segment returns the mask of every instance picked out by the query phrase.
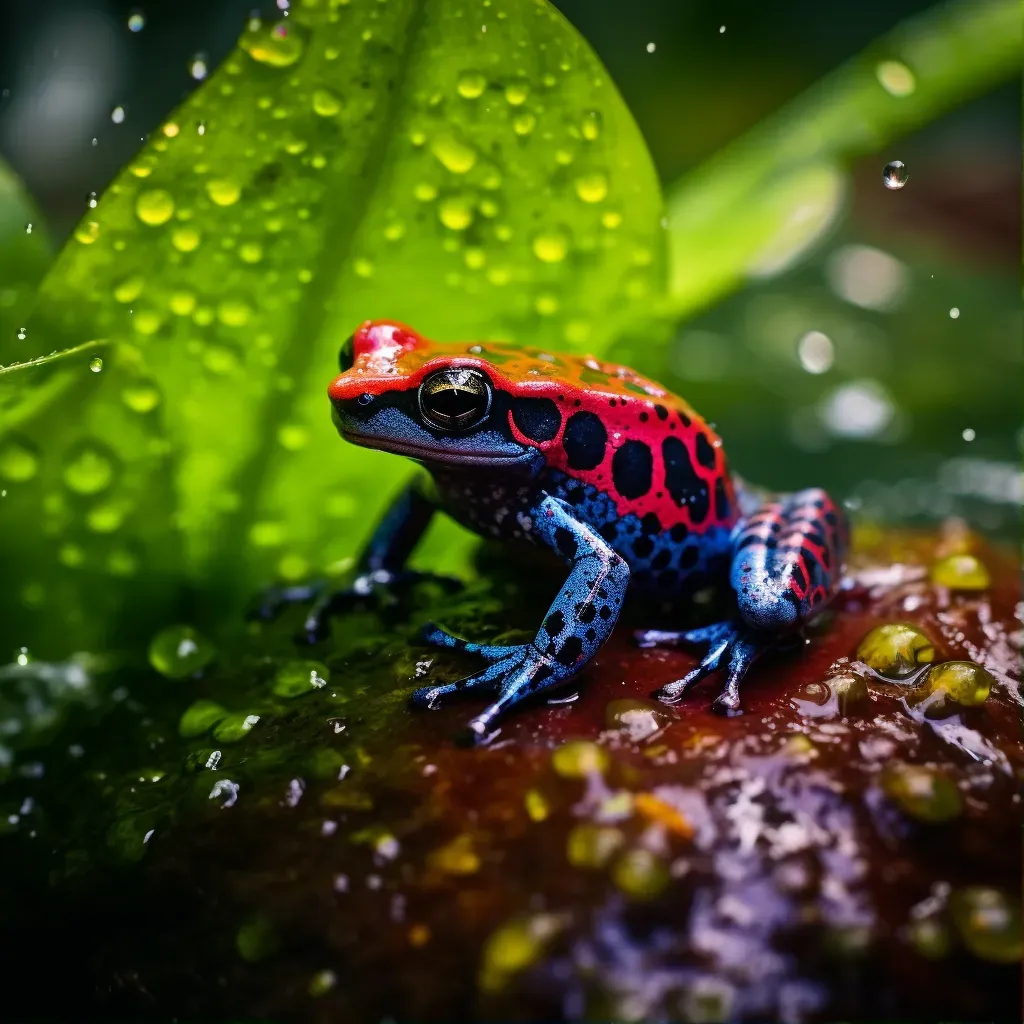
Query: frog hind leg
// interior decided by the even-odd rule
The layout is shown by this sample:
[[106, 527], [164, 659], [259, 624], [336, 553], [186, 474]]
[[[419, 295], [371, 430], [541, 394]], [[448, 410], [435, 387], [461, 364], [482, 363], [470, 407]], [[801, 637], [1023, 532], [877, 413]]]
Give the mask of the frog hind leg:
[[492, 733], [495, 721], [508, 709], [527, 696], [569, 680], [589, 661], [611, 633], [621, 610], [629, 578], [628, 566], [590, 526], [576, 518], [570, 505], [549, 495], [543, 495], [529, 513], [531, 533], [558, 553], [571, 570], [531, 643], [517, 646], [492, 646], [475, 644], [460, 639], [435, 626], [428, 627], [426, 638], [432, 645], [458, 649], [481, 656], [489, 664], [484, 670], [455, 682], [416, 690], [412, 696], [414, 705], [431, 707], [444, 695], [483, 685], [497, 691], [497, 699], [470, 721], [459, 739], [464, 742], [477, 743]]
[[734, 620], [683, 632], [645, 631], [636, 634], [640, 646], [703, 644], [709, 648], [698, 666], [684, 677], [660, 688], [655, 694], [667, 703], [677, 701], [696, 682], [722, 667], [726, 668], [726, 685], [714, 704], [715, 710], [731, 715], [741, 712], [739, 686], [750, 667], [761, 655], [798, 631], [822, 611], [838, 590], [847, 544], [848, 528], [842, 511], [822, 489], [811, 489], [765, 500], [734, 530], [730, 582], [736, 596], [738, 615]]

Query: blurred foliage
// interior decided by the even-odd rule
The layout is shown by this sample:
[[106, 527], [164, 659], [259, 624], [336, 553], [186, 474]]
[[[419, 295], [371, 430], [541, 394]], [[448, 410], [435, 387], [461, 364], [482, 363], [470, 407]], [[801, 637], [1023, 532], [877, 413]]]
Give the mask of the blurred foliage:
[[[5, 632], [52, 655], [127, 642], [169, 620], [201, 621], [209, 630], [237, 627], [239, 606], [259, 585], [342, 568], [408, 469], [406, 462], [341, 444], [330, 426], [325, 392], [341, 341], [366, 317], [405, 318], [429, 336], [511, 340], [619, 354], [646, 369], [658, 361], [671, 321], [755, 277], [776, 275], [835, 221], [845, 187], [842, 161], [926, 120], [1011, 72], [1006, 59], [1015, 38], [1006, 2], [952, 5], [907, 25], [689, 176], [673, 191], [671, 209], [672, 283], [666, 296], [662, 206], [656, 175], [637, 127], [599, 61], [570, 25], [543, 0], [515, 0], [513, 16], [487, 15], [467, 0], [394, 1], [385, 6], [295, 4], [286, 22], [251, 24], [226, 62], [163, 125], [79, 225], [45, 281], [25, 336], [5, 334], [3, 358], [37, 363], [0, 376], [0, 482], [6, 489], [1, 545], [10, 585], [0, 595]], [[462, 535], [448, 525], [428, 541], [432, 565], [461, 565]], [[685, 391], [685, 375], [671, 369], [658, 374]], [[758, 407], [785, 432], [776, 403]]]
[[690, 173], [668, 191], [671, 263], [668, 308], [675, 317], [687, 316], [735, 290], [747, 280], [773, 277], [800, 258], [837, 222], [846, 192], [846, 168], [855, 157], [879, 152], [886, 145], [1019, 72], [1022, 32], [1019, 5], [1011, 0], [986, 0], [941, 5], [898, 27]]

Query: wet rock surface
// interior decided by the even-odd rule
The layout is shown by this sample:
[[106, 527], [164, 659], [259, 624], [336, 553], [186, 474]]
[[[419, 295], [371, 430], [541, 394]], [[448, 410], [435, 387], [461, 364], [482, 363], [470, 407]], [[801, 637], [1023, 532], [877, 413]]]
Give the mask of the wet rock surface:
[[[9, 738], [0, 854], [11, 888], [0, 915], [10, 1016], [333, 1020], [586, 1019], [659, 1020], [1012, 1019], [1019, 1010], [1021, 857], [1018, 784], [1022, 776], [1019, 566], [1012, 556], [953, 529], [937, 535], [892, 536], [861, 530], [847, 589], [800, 649], [761, 662], [744, 686], [744, 715], [726, 719], [710, 712], [716, 678], [673, 707], [648, 696], [696, 663], [688, 651], [636, 649], [622, 627], [572, 691], [556, 692], [508, 717], [489, 746], [466, 751], [450, 741], [480, 700], [452, 700], [437, 712], [412, 712], [406, 703], [413, 688], [470, 672], [475, 661], [417, 644], [417, 628], [428, 617], [479, 640], [533, 629], [558, 581], [492, 575], [455, 596], [427, 582], [387, 608], [355, 610], [335, 624], [332, 638], [311, 649], [292, 644], [302, 609], [248, 634], [188, 678], [169, 679], [144, 666], [95, 671], [65, 712]], [[952, 590], [940, 560], [969, 553], [989, 577]], [[27, 662], [17, 675], [17, 694], [38, 694], [40, 663]]]

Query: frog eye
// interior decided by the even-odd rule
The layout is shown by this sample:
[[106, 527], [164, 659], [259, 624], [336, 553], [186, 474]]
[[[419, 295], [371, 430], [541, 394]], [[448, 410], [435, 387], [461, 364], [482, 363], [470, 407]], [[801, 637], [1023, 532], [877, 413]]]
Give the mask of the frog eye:
[[419, 404], [421, 415], [427, 424], [437, 429], [454, 432], [467, 430], [479, 424], [488, 414], [491, 402], [491, 385], [483, 374], [474, 369], [453, 367], [432, 373], [422, 383], [419, 390]]
[[354, 336], [350, 336], [340, 347], [338, 358], [339, 368], [340, 372], [344, 373], [352, 368], [354, 364]]

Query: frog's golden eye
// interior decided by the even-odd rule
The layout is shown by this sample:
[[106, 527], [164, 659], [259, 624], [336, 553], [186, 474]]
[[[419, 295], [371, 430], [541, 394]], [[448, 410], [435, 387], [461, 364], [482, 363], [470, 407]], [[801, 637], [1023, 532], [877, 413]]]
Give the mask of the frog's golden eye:
[[424, 421], [434, 428], [452, 432], [464, 431], [477, 425], [486, 418], [490, 408], [492, 395], [491, 386], [486, 377], [476, 369], [453, 367], [432, 373], [422, 383], [419, 390], [419, 408]]
[[350, 336], [342, 345], [339, 351], [338, 360], [340, 372], [344, 373], [352, 368], [354, 364], [354, 336]]

